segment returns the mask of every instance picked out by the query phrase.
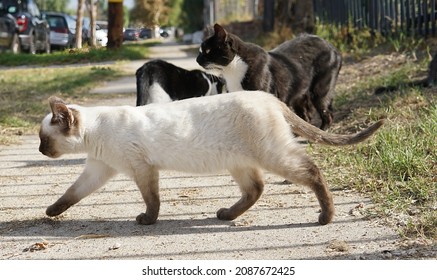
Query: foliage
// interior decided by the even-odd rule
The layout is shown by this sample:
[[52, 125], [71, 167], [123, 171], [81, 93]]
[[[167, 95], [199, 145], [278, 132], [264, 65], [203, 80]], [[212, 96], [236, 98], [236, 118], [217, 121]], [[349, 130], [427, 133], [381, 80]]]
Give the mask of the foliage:
[[203, 0], [202, 2], [194, 0], [184, 0], [181, 7], [182, 11], [181, 16], [182, 27], [187, 33], [197, 31], [203, 29]]
[[182, 11], [182, 5], [184, 1], [185, 0], [171, 0], [169, 1], [170, 11], [168, 21], [166, 25], [170, 26], [181, 27], [183, 24], [182, 15], [181, 17]]
[[164, 26], [174, 26], [183, 28], [185, 32], [192, 32], [203, 29], [203, 1], [195, 0], [162, 0], [158, 1], [150, 0], [136, 0], [134, 8], [130, 11], [131, 25], [138, 26], [146, 26], [150, 27], [155, 25]]
[[139, 26], [145, 26], [149, 27], [166, 24], [168, 20], [169, 10], [169, 0], [135, 0], [134, 7], [130, 12], [130, 25]]
[[41, 11], [50, 11], [61, 12], [66, 13], [69, 0], [35, 0], [36, 3], [38, 7]]

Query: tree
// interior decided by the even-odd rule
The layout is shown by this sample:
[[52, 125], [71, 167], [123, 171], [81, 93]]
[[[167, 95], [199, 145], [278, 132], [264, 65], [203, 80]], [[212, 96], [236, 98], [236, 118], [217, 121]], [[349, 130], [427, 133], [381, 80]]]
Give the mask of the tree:
[[123, 14], [124, 16], [123, 1], [121, 0], [108, 0], [108, 42], [107, 47], [111, 49], [117, 49], [121, 47], [123, 42]]
[[88, 11], [89, 9], [90, 15], [90, 43], [89, 41], [90, 46], [95, 47], [96, 45], [96, 22], [97, 12], [98, 0], [87, 0], [86, 3]]
[[35, 0], [36, 3], [41, 11], [50, 11], [61, 12], [65, 13], [67, 11], [67, 7], [69, 0]]
[[313, 1], [303, 0], [277, 0], [276, 13], [275, 11], [278, 27], [280, 28], [287, 27], [291, 27], [293, 33], [300, 33], [302, 32], [313, 33], [315, 28], [315, 23], [313, 7]]
[[182, 26], [186, 32], [192, 32], [204, 29], [203, 28], [203, 1], [193, 0], [184, 0], [182, 5], [182, 9], [181, 18]]
[[76, 23], [76, 39], [75, 37], [76, 43], [76, 48], [82, 48], [82, 33], [83, 23], [82, 25], [83, 19], [83, 14], [84, 10], [85, 0], [78, 0], [77, 14]]
[[134, 8], [131, 11], [130, 15], [131, 23], [134, 23], [136, 25], [153, 26], [160, 25], [164, 24], [168, 22], [169, 8], [169, 0], [135, 0]]

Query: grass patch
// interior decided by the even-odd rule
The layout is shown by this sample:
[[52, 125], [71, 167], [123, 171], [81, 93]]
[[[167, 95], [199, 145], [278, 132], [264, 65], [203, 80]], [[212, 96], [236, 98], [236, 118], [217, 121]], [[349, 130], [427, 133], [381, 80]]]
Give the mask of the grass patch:
[[92, 95], [88, 92], [100, 83], [127, 75], [120, 68], [118, 64], [114, 64], [109, 67], [77, 65], [82, 62], [83, 64], [110, 61], [145, 59], [149, 54], [149, 47], [158, 43], [158, 41], [140, 41], [124, 45], [119, 50], [110, 50], [104, 47], [98, 48], [69, 49], [62, 51], [56, 51], [50, 54], [44, 54], [32, 55], [23, 53], [19, 54], [4, 53], [0, 57], [0, 65], [10, 67], [35, 65], [33, 66], [60, 65], [71, 64], [77, 66], [67, 67], [9, 68], [0, 70], [0, 129], [0, 144], [8, 144], [16, 142], [16, 136], [25, 133], [35, 133], [43, 116], [49, 111], [47, 100], [51, 95], [56, 95], [68, 101], [74, 99], [74, 102], [81, 102], [87, 99], [102, 98], [102, 95]]
[[145, 42], [141, 41], [137, 43], [123, 44], [121, 48], [117, 50], [111, 50], [104, 47], [76, 49], [68, 49], [61, 51], [55, 51], [49, 54], [42, 54], [34, 55], [23, 53], [17, 54], [5, 53], [0, 56], [0, 65], [5, 66], [41, 65], [59, 65], [66, 64], [89, 63], [115, 60], [113, 61], [122, 60], [130, 60], [143, 59], [148, 57], [149, 53], [148, 47], [157, 44], [157, 41], [149, 41]]
[[0, 90], [0, 144], [7, 144], [13, 142], [13, 136], [31, 132], [34, 133], [42, 118], [49, 110], [47, 99], [52, 95], [57, 95], [67, 100], [72, 99], [78, 101], [98, 97], [88, 92], [99, 83], [125, 75], [116, 66], [112, 67], [104, 67], [86, 66], [84, 67], [47, 68], [13, 69], [3, 70], [0, 73], [0, 82], [2, 86]]
[[[336, 111], [340, 113], [341, 117], [331, 130], [340, 133], [347, 133], [358, 130], [365, 123], [381, 118], [386, 118], [386, 124], [369, 140], [364, 143], [350, 147], [344, 147], [333, 152], [331, 148], [314, 145], [309, 149], [316, 157], [325, 171], [327, 179], [333, 188], [353, 188], [371, 196], [378, 206], [372, 210], [373, 215], [387, 217], [397, 225], [402, 235], [410, 237], [421, 237], [437, 239], [437, 140], [437, 107], [435, 101], [435, 89], [404, 87], [405, 82], [425, 71], [428, 60], [415, 63], [407, 63], [388, 72], [382, 72], [377, 75], [370, 73], [368, 77], [346, 89], [339, 90], [334, 102]], [[375, 88], [382, 85], [398, 86], [398, 90], [378, 96], [373, 95]], [[339, 89], [344, 88], [340, 84]]]

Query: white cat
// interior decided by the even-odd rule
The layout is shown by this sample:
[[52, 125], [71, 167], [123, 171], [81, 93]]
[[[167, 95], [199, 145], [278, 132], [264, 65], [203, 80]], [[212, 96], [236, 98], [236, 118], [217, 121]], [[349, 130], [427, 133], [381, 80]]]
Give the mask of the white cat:
[[314, 191], [322, 210], [318, 220], [323, 225], [331, 222], [334, 214], [333, 200], [323, 176], [319, 169], [305, 153], [305, 147], [297, 143], [294, 135], [299, 135], [313, 142], [334, 145], [353, 144], [362, 141], [374, 133], [383, 124], [382, 120], [355, 135], [336, 135], [325, 132], [307, 123], [296, 115], [282, 102], [272, 95], [262, 92], [244, 92], [239, 92], [185, 100], [161, 104], [151, 104], [140, 107], [121, 106], [115, 107], [84, 107], [76, 105], [66, 105], [60, 98], [52, 97], [48, 100], [53, 111], [43, 119], [40, 131], [40, 152], [47, 156], [55, 158], [67, 153], [87, 153], [88, 157], [84, 171], [68, 190], [52, 205], [47, 208], [46, 215], [55, 216], [60, 214], [76, 203], [102, 186], [119, 171], [128, 175], [136, 182], [146, 204], [146, 212], [139, 215], [136, 220], [141, 224], [153, 224], [157, 220], [160, 206], [160, 201], [158, 189], [159, 170], [166, 169], [190, 172], [215, 172], [227, 169], [241, 188], [242, 198], [231, 207], [218, 210], [217, 217], [223, 220], [232, 220], [246, 211], [257, 201], [263, 190], [263, 169], [279, 175], [290, 181], [308, 186]]

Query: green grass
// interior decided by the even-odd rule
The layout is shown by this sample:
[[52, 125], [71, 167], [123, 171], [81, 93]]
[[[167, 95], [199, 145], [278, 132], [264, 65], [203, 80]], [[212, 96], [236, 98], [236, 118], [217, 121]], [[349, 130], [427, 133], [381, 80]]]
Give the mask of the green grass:
[[115, 65], [111, 67], [102, 67], [86, 66], [80, 67], [50, 68], [9, 69], [0, 71], [0, 81], [1, 85], [0, 90], [0, 144], [7, 144], [13, 142], [13, 135], [30, 132], [34, 132], [42, 118], [49, 110], [47, 100], [51, 95], [57, 95], [68, 100], [74, 99], [74, 102], [98, 97], [88, 92], [99, 83], [126, 75]]
[[[69, 49], [62, 51], [56, 51], [50, 54], [44, 54], [32, 55], [23, 53], [19, 54], [4, 53], [0, 55], [0, 65], [10, 67], [0, 70], [0, 145], [13, 143], [17, 141], [17, 135], [35, 132], [42, 118], [48, 111], [47, 99], [52, 95], [56, 95], [73, 102], [83, 101], [87, 99], [102, 98], [102, 95], [92, 95], [88, 92], [100, 83], [127, 75], [121, 69], [117, 62], [106, 67], [98, 66], [87, 66], [87, 64], [108, 61], [122, 61], [140, 59], [145, 59], [149, 54], [149, 47], [158, 43], [157, 41], [140, 41], [129, 44], [124, 44], [119, 50], [109, 50], [105, 48], [97, 48]], [[44, 66], [61, 65], [58, 67], [44, 67]], [[36, 66], [28, 67], [13, 68], [17, 66]], [[62, 65], [73, 65], [73, 67], [62, 67]]]
[[42, 54], [34, 55], [23, 53], [18, 54], [4, 53], [0, 54], [0, 66], [11, 66], [34, 65], [59, 65], [66, 64], [89, 63], [115, 60], [133, 60], [146, 58], [149, 54], [148, 47], [158, 43], [155, 41], [149, 41], [145, 42], [141, 41], [137, 43], [125, 44], [118, 50], [110, 50], [104, 47], [94, 48], [72, 49], [67, 49], [63, 51], [54, 51], [49, 54]]
[[[424, 74], [428, 60], [415, 63], [407, 63], [387, 73], [371, 77], [355, 84], [352, 88], [338, 92], [334, 102], [336, 111], [349, 112], [333, 126], [333, 131], [345, 133], [355, 130], [376, 119], [385, 118], [387, 123], [369, 140], [356, 146], [337, 148], [331, 148], [314, 145], [309, 149], [316, 157], [325, 171], [327, 179], [333, 188], [352, 188], [371, 196], [378, 206], [368, 213], [392, 220], [398, 226], [401, 234], [408, 237], [419, 237], [437, 239], [437, 107], [435, 101], [435, 89], [405, 87], [404, 83], [420, 73]], [[379, 96], [372, 94], [376, 87], [381, 85], [398, 86], [398, 90]]]

